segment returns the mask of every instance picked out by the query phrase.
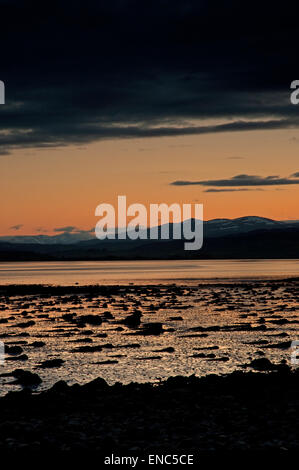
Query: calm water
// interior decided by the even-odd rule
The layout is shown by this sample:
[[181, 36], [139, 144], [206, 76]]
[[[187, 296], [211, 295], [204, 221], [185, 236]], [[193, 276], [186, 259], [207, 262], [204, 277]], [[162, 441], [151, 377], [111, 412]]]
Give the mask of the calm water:
[[136, 282], [141, 283], [155, 280], [164, 282], [178, 280], [192, 280], [217, 278], [224, 279], [231, 278], [235, 279], [242, 278], [259, 278], [299, 276], [299, 259], [294, 260], [184, 260], [174, 261], [170, 260], [162, 261], [99, 261], [77, 262], [22, 262], [0, 263], [0, 284], [21, 283], [72, 284], [120, 283]]

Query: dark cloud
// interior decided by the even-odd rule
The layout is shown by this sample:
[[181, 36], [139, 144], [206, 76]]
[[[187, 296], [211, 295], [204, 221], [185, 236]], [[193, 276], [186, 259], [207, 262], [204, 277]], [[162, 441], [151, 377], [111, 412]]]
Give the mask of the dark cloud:
[[293, 174], [290, 176], [294, 178], [299, 178], [299, 172], [297, 172]]
[[[101, 139], [130, 138], [188, 135], [259, 129], [279, 129], [299, 127], [299, 107], [290, 104], [290, 82], [295, 79], [298, 70], [296, 49], [298, 30], [296, 15], [289, 14], [298, 7], [294, 1], [269, 5], [256, 0], [244, 4], [238, 1], [156, 0], [70, 1], [0, 0], [1, 79], [6, 84], [6, 104], [0, 106], [0, 146], [4, 146], [7, 152], [15, 148], [34, 147], [46, 148], [71, 144], [84, 144]], [[215, 119], [215, 124], [205, 124], [205, 119]]]
[[94, 233], [95, 229], [95, 227], [90, 228], [92, 229], [86, 230], [79, 229], [78, 228], [77, 233], [84, 235], [82, 234], [87, 234]]
[[242, 175], [237, 175], [228, 179], [211, 180], [191, 181], [175, 181], [169, 184], [176, 186], [185, 186], [196, 185], [207, 186], [230, 187], [255, 186], [265, 186], [288, 185], [299, 184], [299, 180], [291, 178], [285, 178], [274, 175], [264, 177], [253, 175], [240, 174]]
[[76, 234], [80, 234], [84, 235], [85, 234], [89, 234], [92, 232], [94, 232], [94, 227], [88, 230], [83, 230], [75, 226], [66, 226], [62, 227], [58, 227], [53, 229], [54, 232], [69, 233]]
[[72, 233], [75, 231], [79, 231], [78, 230], [75, 226], [64, 226], [66, 227], [62, 227], [54, 228], [53, 231], [55, 232]]
[[252, 191], [261, 191], [263, 190], [259, 188], [253, 189], [244, 188], [232, 189], [218, 189], [212, 188], [210, 189], [204, 190], [204, 192], [211, 193], [216, 193], [231, 192], [235, 192]]
[[16, 231], [20, 230], [23, 226], [23, 224], [18, 224], [13, 226], [12, 227], [11, 225], [10, 230], [14, 230]]
[[7, 135], [0, 135], [0, 144], [3, 144], [12, 149], [31, 147], [36, 146], [40, 148], [48, 148], [60, 146], [65, 146], [71, 143], [74, 144], [86, 143], [98, 140], [107, 139], [117, 139], [121, 138], [128, 139], [136, 138], [169, 137], [226, 132], [232, 132], [254, 130], [264, 130], [289, 128], [293, 128], [295, 124], [299, 126], [299, 121], [287, 120], [274, 120], [272, 121], [238, 121], [224, 124], [214, 125], [181, 127], [177, 126], [170, 127], [162, 125], [155, 127], [148, 124], [143, 124], [132, 126], [103, 126], [91, 124], [86, 124], [74, 123], [72, 127], [68, 127], [67, 123], [59, 128], [56, 124], [52, 126], [49, 124], [47, 130], [38, 127], [34, 130], [27, 132], [17, 130], [13, 130]]

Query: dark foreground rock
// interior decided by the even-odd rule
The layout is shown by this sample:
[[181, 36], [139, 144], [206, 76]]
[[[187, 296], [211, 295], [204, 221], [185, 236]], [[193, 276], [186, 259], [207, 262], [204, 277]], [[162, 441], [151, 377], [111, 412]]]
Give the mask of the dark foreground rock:
[[102, 455], [146, 455], [155, 453], [192, 454], [200, 457], [209, 454], [216, 456], [229, 452], [236, 456], [239, 452], [269, 456], [273, 458], [277, 455], [299, 450], [297, 431], [299, 427], [299, 371], [292, 372], [286, 368], [272, 373], [237, 372], [223, 377], [211, 375], [204, 378], [189, 377], [174, 377], [157, 385], [147, 384], [136, 384], [108, 386], [104, 380], [99, 378], [85, 385], [69, 386], [63, 381], [57, 383], [48, 391], [35, 395], [27, 389], [22, 392], [11, 392], [0, 400], [0, 452], [20, 453], [29, 451], [48, 455], [58, 451], [69, 451], [86, 455], [95, 451]]
[[7, 373], [3, 373], [2, 372], [1, 377], [13, 377], [16, 379], [13, 383], [20, 385], [24, 387], [33, 387], [37, 386], [42, 383], [42, 381], [38, 374], [23, 370], [24, 369], [15, 369], [14, 371]]

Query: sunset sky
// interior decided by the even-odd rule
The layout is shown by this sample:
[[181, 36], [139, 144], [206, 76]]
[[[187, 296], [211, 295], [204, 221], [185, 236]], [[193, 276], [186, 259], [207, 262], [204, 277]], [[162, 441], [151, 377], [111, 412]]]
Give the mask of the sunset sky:
[[[295, 49], [296, 21], [289, 18], [289, 10], [272, 6], [270, 12], [255, 2], [240, 6], [240, 2], [173, 1], [143, 2], [143, 9], [134, 1], [90, 2], [71, 2], [68, 8], [52, 1], [48, 14], [39, 2], [30, 2], [37, 12], [32, 18], [27, 2], [0, 2], [6, 6], [7, 21], [3, 20], [0, 34], [1, 44], [6, 44], [1, 61], [0, 78], [6, 84], [6, 103], [0, 106], [0, 178], [1, 216], [0, 235], [53, 234], [61, 232], [64, 227], [89, 231], [96, 224], [95, 207], [102, 202], [116, 204], [118, 195], [126, 195], [129, 203], [204, 203], [204, 219], [252, 215], [281, 219], [299, 219], [299, 107], [290, 104], [290, 82], [299, 77]], [[253, 17], [254, 29], [239, 21], [243, 14]], [[15, 29], [8, 28], [10, 18], [14, 19]], [[288, 17], [288, 28], [283, 22]]]

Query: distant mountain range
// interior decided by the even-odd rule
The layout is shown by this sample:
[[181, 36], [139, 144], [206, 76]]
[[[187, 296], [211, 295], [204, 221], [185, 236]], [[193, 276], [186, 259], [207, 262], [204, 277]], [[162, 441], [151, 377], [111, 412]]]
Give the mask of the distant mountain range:
[[[247, 233], [251, 231], [260, 230], [295, 228], [299, 228], [299, 221], [278, 221], [267, 218], [252, 216], [247, 216], [234, 219], [213, 219], [208, 221], [204, 221], [204, 232], [205, 236], [214, 237], [221, 237], [225, 235]], [[67, 245], [95, 239], [95, 233], [82, 231], [73, 233], [65, 232], [51, 236], [47, 235], [9, 236], [0, 236], [0, 243], [3, 242], [27, 244], [37, 244], [50, 245], [65, 244]], [[173, 229], [174, 225], [170, 223], [170, 235], [172, 238]], [[149, 232], [146, 228], [140, 231], [143, 232]], [[194, 223], [192, 220], [192, 224], [194, 227]], [[159, 234], [161, 229], [159, 226]], [[122, 233], [125, 230], [121, 229]], [[174, 224], [177, 225], [183, 225], [181, 224]]]
[[[170, 224], [170, 240], [129, 240], [97, 240], [92, 232], [64, 233], [52, 236], [45, 235], [0, 237], [0, 261], [69, 260], [147, 259], [187, 259], [194, 258], [198, 259], [261, 258], [299, 258], [299, 221], [279, 221], [260, 217], [249, 216], [233, 219], [216, 219], [204, 222], [204, 240], [203, 249], [196, 251], [184, 251], [184, 240], [174, 240], [172, 237], [174, 225]], [[190, 223], [194, 228], [194, 219]], [[159, 235], [162, 227], [158, 228]], [[149, 229], [142, 230], [148, 233]]]
[[6, 242], [18, 244], [38, 244], [43, 245], [72, 244], [80, 242], [86, 240], [92, 240], [95, 238], [94, 234], [87, 232], [82, 232], [74, 233], [64, 232], [53, 236], [47, 235], [28, 235], [20, 236], [22, 235], [8, 236], [0, 236], [0, 242]]

